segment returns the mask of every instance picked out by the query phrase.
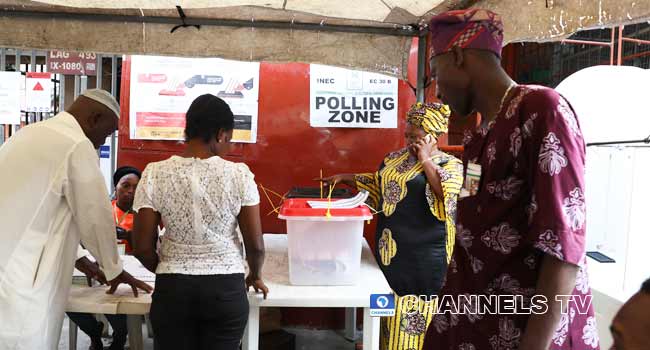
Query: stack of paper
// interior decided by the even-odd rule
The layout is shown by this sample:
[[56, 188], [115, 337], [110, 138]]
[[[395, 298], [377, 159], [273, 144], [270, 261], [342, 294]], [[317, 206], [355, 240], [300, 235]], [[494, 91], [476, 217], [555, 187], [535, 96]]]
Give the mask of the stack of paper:
[[317, 209], [348, 209], [355, 208], [365, 203], [369, 195], [367, 191], [360, 191], [356, 196], [351, 198], [333, 201], [309, 201], [307, 202], [312, 208]]
[[155, 274], [146, 269], [135, 257], [126, 255], [121, 257], [123, 262], [123, 268], [128, 272], [134, 277], [142, 281], [147, 282], [155, 282]]
[[[155, 282], [155, 274], [146, 269], [136, 258], [132, 256], [125, 255], [121, 257], [122, 261], [124, 270], [130, 273], [132, 276], [145, 282]], [[78, 270], [74, 268], [73, 277], [73, 284], [86, 285], [87, 281], [85, 274]]]

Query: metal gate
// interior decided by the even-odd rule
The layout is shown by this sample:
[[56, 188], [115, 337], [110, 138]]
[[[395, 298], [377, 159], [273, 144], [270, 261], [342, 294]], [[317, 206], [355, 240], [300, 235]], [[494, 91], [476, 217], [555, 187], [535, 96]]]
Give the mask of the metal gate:
[[[52, 74], [53, 91], [51, 105], [52, 112], [46, 113], [35, 113], [22, 110], [20, 124], [10, 125], [0, 123], [0, 146], [22, 127], [45, 120], [52, 117], [67, 107], [86, 89], [97, 87], [110, 92], [119, 102], [119, 95], [122, 57], [114, 55], [104, 56], [97, 54], [96, 76]], [[7, 48], [0, 48], [0, 71], [20, 71], [23, 76], [30, 72], [48, 72], [49, 51], [40, 50], [30, 50]], [[117, 132], [107, 138], [106, 145], [110, 145], [110, 164], [102, 169], [109, 179], [116, 166]]]

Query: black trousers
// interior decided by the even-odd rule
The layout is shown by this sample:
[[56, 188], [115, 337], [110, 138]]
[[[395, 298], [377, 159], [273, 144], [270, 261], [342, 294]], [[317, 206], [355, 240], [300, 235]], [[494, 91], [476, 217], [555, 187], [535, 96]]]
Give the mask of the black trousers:
[[[80, 329], [92, 339], [100, 339], [102, 335], [103, 324], [95, 319], [93, 315], [88, 313], [78, 313], [68, 312], [67, 315]], [[116, 315], [106, 314], [106, 316], [113, 329], [113, 343], [116, 345], [112, 348], [123, 348], [126, 342], [127, 334], [127, 326], [126, 315]]]
[[200, 275], [158, 274], [156, 278], [155, 288], [152, 300], [150, 316], [154, 332], [154, 342], [156, 350], [238, 350], [248, 318], [249, 307], [243, 274], [217, 275]]

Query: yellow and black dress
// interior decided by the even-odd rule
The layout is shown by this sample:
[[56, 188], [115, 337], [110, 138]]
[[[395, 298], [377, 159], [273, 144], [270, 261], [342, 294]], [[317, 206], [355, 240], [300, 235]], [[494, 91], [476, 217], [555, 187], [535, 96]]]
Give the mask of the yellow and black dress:
[[426, 331], [435, 311], [435, 301], [429, 302], [431, 296], [437, 295], [443, 283], [455, 240], [455, 215], [457, 198], [462, 184], [462, 163], [454, 157], [444, 154], [435, 156], [432, 160], [437, 165], [445, 201], [437, 199], [432, 191], [421, 163], [405, 149], [387, 155], [378, 172], [356, 175], [357, 188], [369, 191], [369, 204], [379, 211], [374, 253], [379, 265], [396, 296], [396, 313], [394, 317], [381, 319], [381, 350], [418, 350], [422, 348]]

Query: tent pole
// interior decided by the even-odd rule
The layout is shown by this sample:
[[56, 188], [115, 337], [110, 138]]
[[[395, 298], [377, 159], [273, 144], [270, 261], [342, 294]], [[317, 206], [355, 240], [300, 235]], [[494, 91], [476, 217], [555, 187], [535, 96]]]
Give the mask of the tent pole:
[[417, 102], [424, 102], [425, 98], [425, 90], [426, 68], [426, 41], [427, 43], [426, 36], [420, 36], [417, 38], [418, 42], [417, 69], [417, 73], [416, 96]]

